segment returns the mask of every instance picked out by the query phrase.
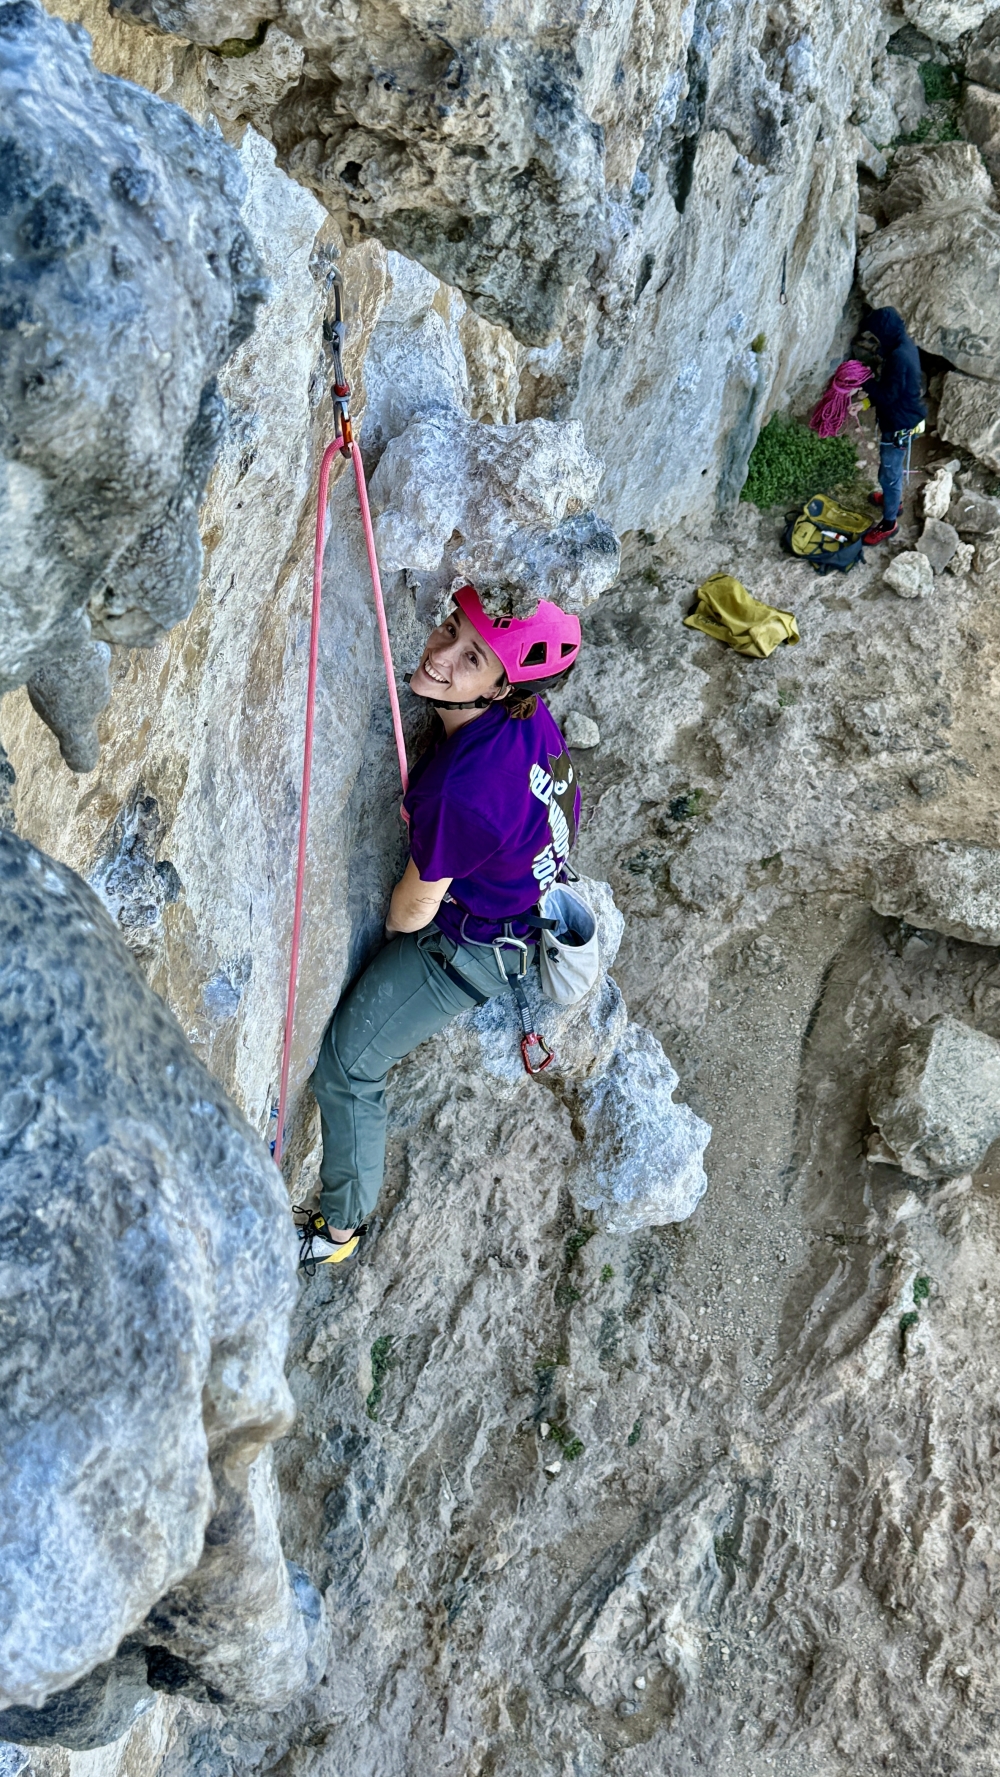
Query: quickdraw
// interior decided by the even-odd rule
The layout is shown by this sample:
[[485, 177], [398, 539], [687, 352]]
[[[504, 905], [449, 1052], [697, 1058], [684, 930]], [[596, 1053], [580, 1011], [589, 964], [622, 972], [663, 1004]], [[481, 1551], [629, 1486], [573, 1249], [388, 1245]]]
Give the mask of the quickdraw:
[[[500, 973], [508, 982], [517, 1006], [522, 1030], [520, 1049], [523, 1064], [527, 1073], [533, 1077], [545, 1071], [555, 1059], [554, 1052], [539, 1033], [530, 1027], [530, 1008], [522, 982], [528, 967], [528, 946], [526, 941], [517, 938], [511, 933], [508, 921], [502, 936], [494, 940], [492, 946]], [[501, 952], [508, 947], [518, 952], [518, 971], [512, 977], [506, 970]], [[531, 1058], [540, 1054], [541, 1060], [535, 1061]]]
[[332, 275], [334, 299], [334, 317], [332, 321], [328, 317], [324, 319], [323, 338], [332, 362], [333, 376], [331, 395], [337, 433], [339, 434], [341, 454], [349, 458], [354, 440], [349, 408], [351, 391], [343, 366], [342, 355], [346, 340], [346, 324], [343, 317], [342, 279], [335, 269]]

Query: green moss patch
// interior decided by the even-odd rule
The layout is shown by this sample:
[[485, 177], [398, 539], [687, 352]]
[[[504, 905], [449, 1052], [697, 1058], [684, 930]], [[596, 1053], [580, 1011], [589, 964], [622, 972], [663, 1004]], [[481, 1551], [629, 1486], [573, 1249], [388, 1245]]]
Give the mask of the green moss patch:
[[377, 1419], [379, 1407], [383, 1398], [385, 1380], [394, 1363], [393, 1338], [387, 1335], [377, 1338], [372, 1344], [370, 1353], [372, 1374], [372, 1387], [366, 1399], [366, 1412], [368, 1417], [373, 1420]]
[[856, 447], [853, 442], [845, 437], [821, 439], [804, 423], [775, 413], [760, 433], [750, 457], [747, 477], [740, 498], [764, 509], [777, 505], [789, 506], [802, 503], [815, 494], [834, 491], [856, 478], [858, 471]]
[[895, 145], [934, 144], [960, 140], [959, 113], [963, 95], [963, 82], [960, 73], [951, 65], [928, 61], [920, 64], [920, 75], [929, 112], [920, 122], [915, 130], [898, 138]]

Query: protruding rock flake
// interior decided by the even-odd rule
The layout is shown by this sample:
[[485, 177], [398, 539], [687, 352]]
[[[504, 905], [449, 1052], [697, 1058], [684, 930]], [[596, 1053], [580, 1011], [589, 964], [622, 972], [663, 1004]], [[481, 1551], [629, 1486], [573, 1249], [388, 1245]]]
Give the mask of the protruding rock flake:
[[528, 616], [542, 597], [558, 602], [565, 610], [581, 610], [608, 589], [618, 575], [620, 548], [613, 531], [589, 507], [596, 497], [604, 465], [587, 450], [582, 425], [535, 420], [514, 426], [482, 426], [455, 412], [417, 414], [382, 454], [370, 488], [380, 561], [385, 570], [411, 570], [443, 593], [467, 580], [477, 587], [490, 610]]
[[653, 1035], [630, 1023], [602, 1075], [579, 1091], [583, 1131], [580, 1162], [570, 1187], [580, 1208], [594, 1212], [599, 1226], [618, 1236], [643, 1228], [684, 1221], [693, 1213], [708, 1186], [702, 1158], [712, 1130], [685, 1105], [673, 1102], [679, 1078]]
[[940, 436], [950, 443], [968, 451], [990, 469], [1000, 473], [1000, 381], [949, 372], [945, 375], [937, 423]]

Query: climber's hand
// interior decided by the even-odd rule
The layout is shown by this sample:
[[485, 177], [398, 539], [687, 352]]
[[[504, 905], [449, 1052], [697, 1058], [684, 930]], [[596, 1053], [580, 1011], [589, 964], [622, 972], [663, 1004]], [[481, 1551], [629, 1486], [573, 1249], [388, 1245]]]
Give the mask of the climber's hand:
[[422, 882], [412, 858], [393, 892], [385, 927], [387, 937], [421, 930], [434, 919], [452, 879], [448, 878], [432, 882]]

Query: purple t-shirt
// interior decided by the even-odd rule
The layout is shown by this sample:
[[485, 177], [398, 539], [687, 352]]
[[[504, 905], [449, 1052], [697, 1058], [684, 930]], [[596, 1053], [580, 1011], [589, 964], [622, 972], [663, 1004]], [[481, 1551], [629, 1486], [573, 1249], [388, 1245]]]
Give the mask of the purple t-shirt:
[[435, 919], [439, 928], [455, 941], [467, 940], [489, 943], [510, 919], [514, 935], [525, 936], [532, 930], [523, 920], [556, 877], [575, 840], [581, 804], [575, 774], [563, 737], [548, 709], [540, 700], [534, 715], [525, 721], [509, 718], [499, 706], [487, 710], [426, 752], [414, 767], [404, 805], [410, 819], [410, 853], [423, 881], [453, 878], [448, 896]]

